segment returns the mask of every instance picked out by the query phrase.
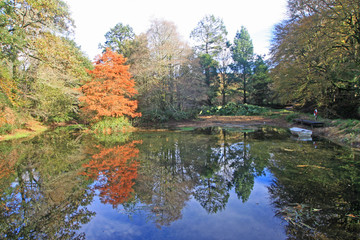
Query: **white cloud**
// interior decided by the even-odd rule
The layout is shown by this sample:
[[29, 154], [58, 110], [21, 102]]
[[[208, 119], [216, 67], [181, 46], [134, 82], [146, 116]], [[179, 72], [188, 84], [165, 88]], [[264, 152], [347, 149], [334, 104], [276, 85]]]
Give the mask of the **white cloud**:
[[180, 1], [162, 0], [134, 0], [130, 1], [116, 0], [67, 0], [74, 20], [76, 25], [75, 34], [75, 40], [88, 55], [92, 59], [100, 52], [97, 45], [105, 41], [104, 34], [119, 22], [130, 25], [134, 30], [137, 35], [148, 30], [151, 18], [159, 18], [174, 22], [184, 39], [188, 39], [191, 31], [195, 28], [198, 22], [207, 14], [212, 14], [223, 19], [226, 27], [229, 33], [228, 37], [231, 42], [237, 30], [240, 30], [241, 26], [245, 26], [249, 32], [254, 44], [255, 52], [261, 54], [267, 53], [271, 34], [271, 30], [274, 24], [279, 23], [285, 16], [286, 0], [254, 0], [250, 1], [246, 0], [184, 0]]

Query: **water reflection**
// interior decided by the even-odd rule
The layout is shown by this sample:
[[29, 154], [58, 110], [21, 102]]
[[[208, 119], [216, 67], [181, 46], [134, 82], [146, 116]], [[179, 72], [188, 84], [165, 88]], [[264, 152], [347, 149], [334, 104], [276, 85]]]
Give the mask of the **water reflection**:
[[[275, 177], [272, 184], [269, 188], [270, 195], [277, 210], [277, 215], [282, 217], [289, 223], [286, 228], [287, 234], [289, 238], [302, 239], [360, 239], [360, 227], [359, 223], [360, 209], [360, 160], [359, 155], [340, 149], [334, 152], [323, 149], [315, 149], [308, 148], [304, 152], [304, 148], [294, 147], [292, 148], [277, 149], [274, 153], [273, 161], [270, 163], [270, 168]], [[300, 158], [295, 156], [303, 156]]]
[[[225, 209], [230, 195], [230, 191], [234, 188], [237, 195], [243, 202], [247, 202], [254, 184], [254, 178], [263, 174], [266, 164], [266, 158], [262, 158], [256, 151], [251, 151], [250, 145], [246, 143], [246, 133], [240, 132], [229, 132], [220, 128], [200, 130], [195, 134], [164, 133], [142, 134], [143, 145], [139, 146], [141, 166], [135, 187], [136, 199], [140, 209], [144, 209], [141, 204], [145, 203], [151, 206], [150, 213], [158, 226], [168, 226], [174, 221], [181, 218], [182, 210], [192, 195], [208, 213], [216, 213]], [[134, 206], [131, 210], [138, 208]]]
[[81, 174], [95, 181], [94, 189], [99, 190], [100, 194], [100, 198], [102, 202], [111, 204], [114, 208], [123, 203], [129, 201], [134, 191], [133, 189], [134, 181], [137, 177], [137, 170], [139, 163], [136, 159], [138, 156], [139, 150], [134, 146], [139, 143], [140, 145], [141, 141], [131, 141], [133, 142], [118, 146], [107, 148], [99, 145], [94, 148], [97, 153], [92, 156], [90, 161], [88, 164], [84, 164], [85, 171]]
[[83, 224], [88, 222], [94, 213], [87, 210], [84, 206], [88, 205], [93, 197], [92, 193], [88, 190], [87, 185], [79, 176], [79, 170], [83, 164], [79, 149], [81, 145], [71, 137], [61, 134], [54, 133], [30, 141], [19, 143], [15, 141], [10, 143], [1, 143], [0, 161], [3, 166], [0, 182], [0, 238], [5, 239], [54, 239], [59, 238], [68, 239], [82, 236], [75, 231]]
[[[17, 239], [21, 238], [48, 239], [60, 238], [64, 239], [83, 238], [125, 238], [125, 230], [115, 232], [122, 226], [132, 230], [130, 239], [169, 239], [215, 239], [227, 230], [226, 239], [237, 239], [243, 237], [250, 239], [286, 239], [285, 233], [289, 239], [360, 239], [360, 217], [360, 157], [349, 150], [319, 140], [314, 148], [313, 142], [299, 142], [290, 139], [290, 133], [285, 129], [265, 127], [259, 129], [231, 129], [215, 128], [197, 129], [193, 131], [137, 132], [126, 136], [98, 137], [60, 130], [23, 142], [8, 142], [0, 144], [0, 238]], [[207, 230], [199, 235], [198, 229]], [[200, 229], [200, 222], [207, 225]], [[257, 231], [252, 230], [255, 226], [259, 227]]]

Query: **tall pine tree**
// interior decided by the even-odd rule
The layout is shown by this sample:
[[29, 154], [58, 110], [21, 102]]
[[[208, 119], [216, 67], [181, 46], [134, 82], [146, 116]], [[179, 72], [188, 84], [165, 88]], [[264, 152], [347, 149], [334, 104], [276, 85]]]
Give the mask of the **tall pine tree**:
[[217, 18], [213, 15], [207, 15], [199, 22], [196, 28], [192, 31], [190, 36], [197, 44], [195, 48], [196, 51], [205, 74], [205, 80], [206, 84], [209, 89], [208, 94], [208, 104], [211, 105], [212, 98], [214, 97], [216, 90], [211, 88], [214, 88], [214, 82], [217, 76], [217, 71], [218, 63], [217, 59], [221, 51], [226, 45], [227, 39], [226, 40], [227, 31], [222, 19]]
[[252, 71], [253, 57], [254, 59], [253, 46], [252, 41], [248, 32], [246, 28], [242, 27], [240, 31], [237, 31], [234, 41], [232, 49], [232, 55], [234, 62], [232, 66], [233, 72], [234, 70], [235, 77], [238, 81], [242, 81], [243, 99], [243, 103], [247, 103], [247, 94], [246, 94], [249, 77]]

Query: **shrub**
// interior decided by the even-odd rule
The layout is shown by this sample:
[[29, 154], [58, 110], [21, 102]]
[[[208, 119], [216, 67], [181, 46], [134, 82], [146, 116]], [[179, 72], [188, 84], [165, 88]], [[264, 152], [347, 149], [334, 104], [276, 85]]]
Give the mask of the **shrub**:
[[14, 128], [15, 130], [15, 127], [14, 126], [7, 123], [6, 123], [0, 126], [0, 135], [11, 133]]
[[143, 110], [141, 119], [138, 120], [143, 123], [156, 122], [160, 123], [167, 122], [171, 120], [176, 120], [176, 121], [194, 118], [197, 114], [198, 111], [183, 111], [169, 108], [169, 109], [164, 110], [156, 109]]
[[63, 89], [50, 86], [51, 85], [41, 83], [37, 83], [35, 87], [36, 90], [34, 96], [29, 103], [29, 107], [31, 110], [32, 115], [38, 118], [42, 121], [47, 122], [64, 122], [68, 121], [72, 119], [71, 115], [78, 110], [77, 106], [73, 104], [77, 101], [72, 94], [65, 93]]
[[244, 116], [242, 115], [249, 116], [260, 115], [264, 114], [269, 111], [267, 108], [262, 107], [253, 105], [243, 104], [238, 104], [231, 102], [224, 106], [221, 106], [205, 107], [201, 110], [200, 115], [210, 115], [231, 116]]
[[0, 133], [1, 135], [5, 134], [12, 133], [13, 130], [18, 129], [23, 127], [21, 123], [26, 122], [26, 118], [27, 118], [24, 113], [18, 112], [9, 107], [3, 105], [1, 106], [0, 107]]
[[120, 132], [124, 132], [132, 128], [132, 126], [128, 119], [124, 117], [112, 118], [114, 117], [108, 117], [96, 123], [91, 127], [94, 132], [98, 134], [108, 134]]

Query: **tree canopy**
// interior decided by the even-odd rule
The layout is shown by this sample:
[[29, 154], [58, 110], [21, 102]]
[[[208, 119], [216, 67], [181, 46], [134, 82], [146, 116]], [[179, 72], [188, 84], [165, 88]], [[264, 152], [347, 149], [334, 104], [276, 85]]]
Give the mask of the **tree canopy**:
[[80, 79], [86, 80], [87, 76], [85, 69], [90, 62], [77, 45], [68, 37], [72, 34], [73, 24], [67, 4], [60, 0], [38, 1], [32, 0], [5, 0], [0, 2], [0, 77], [1, 81], [0, 88], [0, 97], [7, 99], [0, 102], [0, 108], [8, 105], [21, 112], [29, 113], [40, 120], [48, 122], [59, 121], [66, 121], [74, 117], [77, 113], [77, 94], [72, 88], [79, 86]]
[[289, 19], [277, 25], [272, 45], [272, 63], [274, 67], [272, 71], [272, 77], [275, 82], [274, 86], [280, 100], [284, 103], [293, 103], [304, 108], [317, 106], [329, 116], [358, 117], [360, 104], [359, 98], [360, 84], [359, 56], [360, 41], [359, 16], [360, 6], [358, 1], [350, 0], [332, 1], [322, 0], [318, 1], [306, 0], [288, 0]]
[[123, 25], [122, 23], [118, 23], [105, 34], [106, 41], [105, 41], [104, 45], [99, 45], [105, 52], [107, 47], [108, 48], [112, 49], [111, 50], [123, 55], [123, 56], [127, 58], [131, 55], [132, 47], [133, 43], [134, 45], [135, 34], [132, 28], [128, 25]]

